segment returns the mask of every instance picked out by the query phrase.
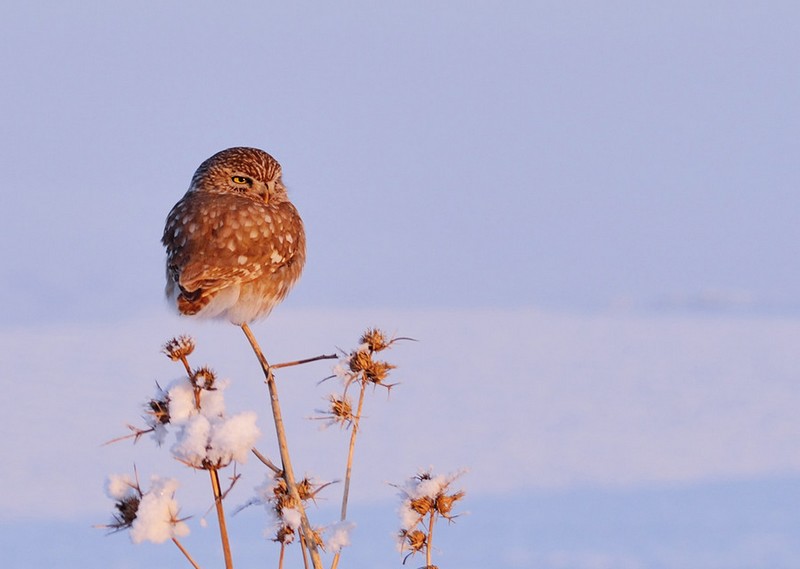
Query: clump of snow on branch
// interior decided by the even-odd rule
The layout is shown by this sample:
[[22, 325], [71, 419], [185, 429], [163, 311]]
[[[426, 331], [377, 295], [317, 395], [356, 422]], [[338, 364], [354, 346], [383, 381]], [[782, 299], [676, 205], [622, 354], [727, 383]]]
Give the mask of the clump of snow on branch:
[[131, 527], [131, 540], [135, 543], [146, 541], [161, 543], [167, 540], [188, 535], [189, 531], [187, 524], [177, 518], [179, 510], [178, 504], [174, 497], [178, 484], [177, 480], [153, 477], [150, 490], [142, 496], [136, 518]]
[[[256, 504], [263, 505], [270, 514], [274, 522], [264, 534], [276, 541], [285, 545], [293, 542], [300, 527], [302, 516], [298, 501], [290, 495], [286, 482], [281, 472], [275, 472], [271, 475], [267, 475], [264, 482], [255, 488], [256, 496], [242, 507]], [[315, 499], [317, 493], [330, 483], [316, 484], [308, 477], [306, 477], [296, 483], [297, 494], [304, 508], [307, 502]], [[318, 532], [312, 530], [318, 543], [322, 544]]]
[[112, 524], [105, 526], [115, 531], [129, 529], [131, 540], [135, 543], [146, 541], [161, 543], [167, 540], [188, 535], [189, 529], [186, 523], [178, 517], [179, 507], [174, 495], [179, 483], [173, 479], [164, 479], [154, 476], [151, 480], [151, 488], [146, 492], [142, 491], [137, 481], [127, 475], [112, 475], [107, 479], [106, 488], [107, 495], [115, 500], [116, 513]]
[[[192, 467], [202, 469], [212, 467], [219, 468], [229, 465], [232, 461], [245, 462], [260, 433], [256, 424], [258, 416], [253, 412], [244, 412], [228, 417], [225, 412], [224, 390], [227, 386], [226, 382], [215, 381], [212, 388], [201, 387], [199, 382], [193, 382], [191, 378], [186, 377], [172, 381], [165, 389], [160, 389], [150, 404], [150, 409], [158, 409], [159, 413], [151, 412], [149, 420], [159, 442], [163, 441], [168, 426], [174, 427], [175, 439], [171, 451], [175, 458]], [[212, 385], [210, 381], [202, 385]]]
[[106, 485], [106, 493], [109, 498], [119, 501], [135, 494], [138, 486], [134, 480], [127, 474], [123, 474], [121, 475], [110, 475], [107, 480]]
[[350, 534], [355, 527], [354, 523], [346, 521], [341, 521], [331, 525], [327, 529], [328, 536], [325, 542], [325, 548], [333, 553], [337, 553], [341, 551], [342, 548], [350, 545]]

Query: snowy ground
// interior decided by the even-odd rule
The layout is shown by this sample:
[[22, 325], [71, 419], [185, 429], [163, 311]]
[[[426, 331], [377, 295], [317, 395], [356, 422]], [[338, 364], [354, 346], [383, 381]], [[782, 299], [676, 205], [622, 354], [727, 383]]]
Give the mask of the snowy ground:
[[[399, 385], [389, 395], [378, 390], [367, 403], [367, 419], [356, 456], [353, 518], [359, 524], [351, 559], [360, 566], [401, 566], [389, 536], [396, 526], [393, 483], [430, 464], [440, 471], [470, 468], [461, 481], [468, 494], [461, 508], [471, 513], [440, 533], [441, 567], [620, 568], [794, 568], [800, 563], [798, 498], [800, 487], [800, 424], [798, 420], [800, 354], [796, 348], [800, 319], [716, 314], [568, 313], [535, 311], [343, 312], [282, 311], [254, 330], [275, 362], [351, 347], [363, 327], [373, 324], [420, 340], [399, 345], [389, 353]], [[196, 521], [210, 505], [206, 477], [184, 470], [148, 440], [102, 447], [100, 443], [125, 432], [125, 423], [138, 421], [142, 401], [181, 371], [158, 352], [163, 339], [188, 331], [199, 341], [194, 363], [208, 363], [232, 382], [227, 394], [230, 411], [256, 410], [264, 433], [257, 446], [276, 458], [259, 370], [239, 331], [226, 325], [178, 320], [161, 314], [114, 324], [3, 329], [5, 394], [0, 404], [9, 429], [0, 446], [7, 463], [0, 476], [3, 547], [13, 567], [42, 568], [54, 563], [91, 567], [180, 566], [174, 546], [129, 545], [126, 535], [107, 537], [88, 526], [108, 520], [111, 503], [101, 491], [105, 475], [130, 471], [135, 462], [143, 479], [156, 474], [180, 478], [182, 513], [195, 515], [186, 544], [210, 559], [216, 552], [212, 528], [202, 529]], [[329, 374], [330, 365], [322, 363], [283, 372], [279, 380], [296, 468], [324, 480], [341, 479], [345, 434], [308, 419], [335, 385], [316, 382]], [[260, 510], [240, 513], [242, 566], [254, 566], [261, 553], [260, 537], [267, 521]], [[243, 503], [262, 480], [262, 469], [250, 460], [229, 500], [232, 505]], [[323, 496], [318, 523], [334, 521], [338, 488]]]

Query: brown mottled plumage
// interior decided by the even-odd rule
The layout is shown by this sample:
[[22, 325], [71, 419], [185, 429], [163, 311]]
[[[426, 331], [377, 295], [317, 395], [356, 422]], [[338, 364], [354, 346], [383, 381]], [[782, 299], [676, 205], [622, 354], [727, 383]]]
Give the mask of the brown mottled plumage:
[[305, 261], [305, 237], [302, 220], [288, 197], [281, 179], [281, 166], [270, 154], [254, 148], [236, 147], [218, 152], [199, 166], [184, 197], [174, 206], [168, 215], [162, 241], [167, 251], [166, 295], [181, 314], [224, 318], [236, 324], [243, 324], [265, 316], [281, 301], [299, 278]]

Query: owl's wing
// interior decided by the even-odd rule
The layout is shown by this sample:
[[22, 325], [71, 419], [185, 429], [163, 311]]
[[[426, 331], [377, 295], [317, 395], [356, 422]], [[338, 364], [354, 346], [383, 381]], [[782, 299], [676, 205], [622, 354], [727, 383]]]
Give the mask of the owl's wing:
[[266, 273], [271, 273], [292, 262], [304, 246], [302, 239], [296, 238], [292, 220], [297, 212], [289, 202], [268, 209], [257, 202], [244, 202], [236, 196], [217, 195], [210, 198], [202, 195], [186, 195], [173, 209], [168, 218], [163, 239], [168, 251], [169, 273], [184, 292], [201, 291], [211, 293], [231, 285], [253, 280]]
[[200, 262], [190, 262], [178, 270], [178, 277], [176, 281], [183, 292], [189, 293], [202, 290], [204, 294], [211, 294], [223, 288], [236, 284], [252, 280], [260, 276], [262, 271], [249, 267], [219, 266], [219, 264], [209, 265], [201, 260]]

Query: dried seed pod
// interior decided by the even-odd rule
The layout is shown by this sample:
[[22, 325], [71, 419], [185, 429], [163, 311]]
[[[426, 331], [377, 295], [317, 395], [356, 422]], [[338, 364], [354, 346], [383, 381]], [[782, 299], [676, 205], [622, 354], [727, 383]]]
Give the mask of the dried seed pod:
[[391, 345], [391, 341], [387, 341], [385, 334], [378, 328], [371, 328], [366, 330], [360, 339], [360, 344], [366, 344], [371, 352], [377, 352], [381, 351], [387, 348]]
[[367, 369], [373, 364], [372, 358], [370, 353], [365, 351], [354, 351], [351, 355], [349, 363], [351, 371], [358, 373]]
[[184, 359], [194, 351], [195, 345], [193, 338], [187, 335], [184, 335], [173, 338], [165, 344], [162, 349], [163, 353], [173, 361], [177, 361]]
[[428, 514], [434, 507], [434, 501], [430, 497], [424, 496], [411, 500], [409, 503], [410, 508], [422, 516]]
[[210, 367], [205, 366], [196, 370], [193, 374], [192, 381], [195, 386], [201, 389], [208, 390], [214, 390], [214, 384], [216, 380], [216, 374]]
[[427, 541], [427, 534], [419, 530], [413, 530], [409, 532], [407, 530], [404, 536], [409, 548], [413, 551], [417, 552], [422, 550], [425, 546]]
[[466, 494], [462, 491], [449, 495], [445, 495], [443, 494], [436, 497], [436, 510], [448, 519], [454, 503], [462, 498]]
[[152, 399], [146, 404], [149, 408], [148, 414], [152, 415], [156, 424], [169, 424], [170, 420], [169, 409], [169, 402], [166, 397], [163, 399]]
[[115, 507], [119, 513], [113, 515], [114, 522], [108, 526], [117, 531], [131, 527], [137, 516], [138, 509], [141, 499], [139, 495], [129, 495], [115, 503]]

